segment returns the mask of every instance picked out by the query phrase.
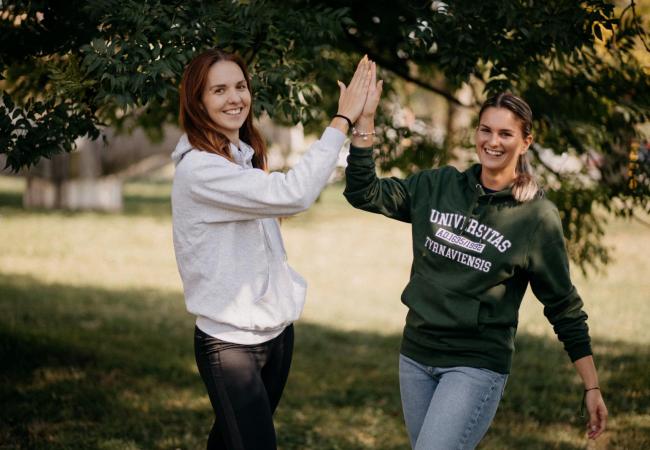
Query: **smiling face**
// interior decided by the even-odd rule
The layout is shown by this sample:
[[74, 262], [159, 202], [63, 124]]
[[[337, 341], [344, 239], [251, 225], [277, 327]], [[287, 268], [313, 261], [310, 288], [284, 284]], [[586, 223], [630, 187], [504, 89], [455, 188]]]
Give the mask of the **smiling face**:
[[250, 112], [251, 96], [244, 74], [239, 65], [231, 61], [223, 60], [213, 64], [209, 70], [201, 101], [204, 108], [217, 129], [222, 133], [233, 143], [239, 145], [239, 131]]
[[475, 136], [476, 149], [482, 168], [482, 182], [484, 176], [504, 181], [508, 184], [516, 179], [516, 166], [519, 155], [525, 153], [532, 141], [532, 135], [524, 136], [522, 129], [522, 121], [509, 109], [501, 107], [489, 107], [482, 112]]

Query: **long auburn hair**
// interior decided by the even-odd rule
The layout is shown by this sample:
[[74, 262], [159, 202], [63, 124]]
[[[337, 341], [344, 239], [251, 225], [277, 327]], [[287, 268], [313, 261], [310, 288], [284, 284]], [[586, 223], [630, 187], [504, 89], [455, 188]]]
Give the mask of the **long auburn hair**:
[[203, 106], [202, 99], [210, 68], [216, 63], [222, 61], [228, 61], [236, 63], [243, 72], [247, 88], [251, 95], [251, 101], [249, 113], [239, 131], [240, 138], [254, 149], [254, 155], [252, 159], [253, 167], [266, 170], [266, 145], [261, 135], [253, 123], [253, 94], [250, 82], [250, 77], [245, 63], [240, 56], [218, 49], [210, 49], [196, 56], [185, 68], [180, 87], [180, 106], [179, 117], [180, 125], [187, 134], [190, 144], [197, 149], [219, 155], [232, 161], [229, 146], [229, 139], [219, 131]]
[[[532, 134], [533, 114], [531, 108], [523, 99], [508, 92], [502, 92], [491, 97], [486, 100], [481, 107], [479, 114], [479, 121], [484, 111], [490, 107], [501, 108], [505, 108], [511, 111], [520, 120], [522, 134], [525, 139]], [[516, 168], [516, 177], [512, 189], [513, 196], [517, 201], [522, 202], [530, 201], [538, 195], [540, 188], [528, 159], [527, 152], [522, 154], [518, 158]]]

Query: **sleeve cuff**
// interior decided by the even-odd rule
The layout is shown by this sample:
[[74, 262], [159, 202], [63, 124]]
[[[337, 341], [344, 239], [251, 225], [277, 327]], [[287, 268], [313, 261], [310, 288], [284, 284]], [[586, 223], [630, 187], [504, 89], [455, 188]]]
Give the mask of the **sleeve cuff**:
[[587, 343], [582, 343], [571, 347], [566, 350], [570, 358], [571, 362], [575, 362], [577, 360], [586, 356], [593, 355], [590, 343], [586, 342]]
[[365, 154], [371, 154], [373, 150], [373, 146], [367, 147], [357, 147], [351, 144], [350, 145], [350, 153]]

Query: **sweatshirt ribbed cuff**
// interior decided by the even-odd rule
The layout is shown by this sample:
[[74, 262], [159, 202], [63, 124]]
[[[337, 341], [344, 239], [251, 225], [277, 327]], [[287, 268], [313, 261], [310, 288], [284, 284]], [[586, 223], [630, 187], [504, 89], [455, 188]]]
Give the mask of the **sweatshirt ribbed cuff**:
[[566, 349], [572, 363], [579, 359], [583, 357], [593, 355], [591, 347], [590, 342], [578, 344]]
[[350, 153], [366, 154], [371, 153], [372, 153], [373, 149], [373, 147], [372, 146], [368, 147], [357, 147], [351, 144], [350, 147]]

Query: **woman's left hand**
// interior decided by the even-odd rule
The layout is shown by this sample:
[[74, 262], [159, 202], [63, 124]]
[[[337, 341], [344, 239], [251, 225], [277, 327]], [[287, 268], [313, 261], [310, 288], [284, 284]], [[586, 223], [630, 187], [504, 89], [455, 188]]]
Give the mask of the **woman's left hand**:
[[585, 405], [589, 414], [589, 420], [587, 425], [588, 429], [588, 437], [591, 439], [595, 439], [602, 434], [606, 427], [608, 412], [601, 393], [599, 389], [594, 389], [586, 392], [585, 399]]
[[376, 81], [376, 63], [371, 61], [370, 74], [370, 81], [368, 89], [368, 93], [361, 115], [362, 119], [374, 118], [377, 107], [381, 96], [383, 84], [383, 80]]

